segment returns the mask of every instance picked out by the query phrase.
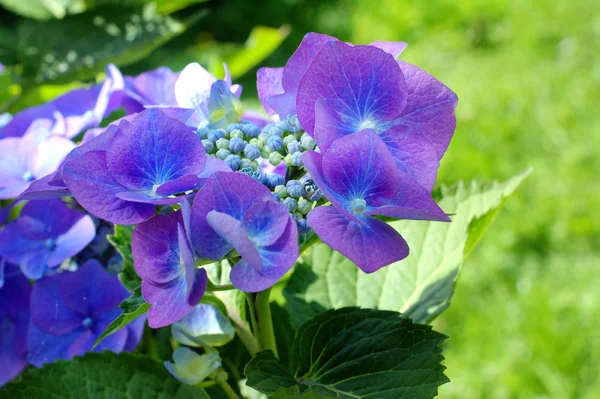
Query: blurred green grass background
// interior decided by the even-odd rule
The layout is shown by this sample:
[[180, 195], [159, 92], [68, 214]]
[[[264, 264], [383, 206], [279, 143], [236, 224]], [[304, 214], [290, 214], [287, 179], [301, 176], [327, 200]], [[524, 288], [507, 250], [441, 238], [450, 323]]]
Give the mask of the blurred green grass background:
[[[409, 45], [402, 58], [425, 69], [453, 89], [459, 96], [457, 131], [440, 169], [439, 181], [449, 185], [461, 179], [503, 180], [532, 165], [536, 170], [514, 196], [466, 264], [456, 288], [451, 307], [434, 322], [436, 328], [450, 336], [445, 347], [447, 374], [453, 382], [441, 387], [440, 398], [600, 398], [600, 291], [599, 286], [600, 236], [600, 8], [595, 0], [520, 1], [516, 0], [434, 0], [426, 1], [305, 0], [261, 1], [234, 0], [209, 3], [210, 16], [148, 58], [123, 69], [130, 75], [164, 63], [176, 67], [204, 57], [201, 46], [191, 53], [184, 47], [193, 41], [243, 42], [255, 25], [288, 26], [292, 33], [261, 65], [282, 66], [308, 30], [326, 33], [357, 44], [380, 40], [406, 41]], [[244, 85], [245, 104], [256, 108], [255, 67], [237, 80]]]

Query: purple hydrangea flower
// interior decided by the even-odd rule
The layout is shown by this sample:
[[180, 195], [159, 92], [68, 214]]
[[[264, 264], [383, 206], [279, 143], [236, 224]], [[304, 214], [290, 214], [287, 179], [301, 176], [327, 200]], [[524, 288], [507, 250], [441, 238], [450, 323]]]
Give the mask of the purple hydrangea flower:
[[90, 216], [69, 207], [61, 200], [32, 201], [25, 205], [18, 219], [8, 224], [0, 234], [0, 255], [7, 261], [19, 265], [25, 276], [31, 279], [40, 279], [44, 274], [46, 268], [56, 268], [65, 260], [75, 255], [91, 242], [95, 235], [95, 226]]
[[76, 146], [73, 142], [65, 138], [57, 136], [50, 136], [43, 130], [29, 131], [24, 137], [8, 137], [0, 140], [0, 185], [0, 199], [9, 199], [17, 197], [30, 186], [31, 182], [38, 178], [43, 177], [55, 171], [68, 153]]
[[29, 307], [31, 287], [28, 281], [20, 272], [16, 266], [11, 265], [7, 265], [5, 272], [5, 285], [0, 287], [0, 339], [0, 386], [11, 380], [21, 372], [27, 364], [27, 332], [29, 321]]
[[131, 123], [121, 123], [116, 130], [109, 131], [77, 149], [82, 155], [66, 161], [62, 169], [62, 179], [78, 203], [95, 216], [114, 223], [123, 224], [139, 223], [151, 217], [155, 211], [155, 205], [175, 204], [181, 200], [174, 195], [200, 187], [213, 170], [222, 170], [227, 167], [215, 160], [208, 161], [201, 140], [193, 131], [180, 121], [170, 118], [161, 109], [148, 109], [139, 114]]
[[177, 107], [178, 105], [175, 95], [175, 84], [180, 74], [172, 71], [167, 67], [159, 67], [157, 69], [145, 72], [135, 77], [126, 76], [124, 79], [124, 95], [122, 105], [125, 110], [128, 114], [137, 113], [143, 111], [145, 107]]
[[[42, 279], [34, 286], [31, 298], [31, 318], [28, 335], [29, 362], [39, 368], [46, 363], [61, 359], [70, 359], [90, 351], [99, 336], [113, 320], [122, 312], [118, 305], [129, 295], [116, 276], [108, 274], [96, 260], [90, 260], [84, 264], [75, 272], [63, 272]], [[145, 320], [139, 317], [126, 327], [117, 331], [104, 339], [93, 351], [109, 350], [117, 353], [124, 350], [133, 350], [140, 340]]]
[[424, 187], [431, 190], [436, 180], [438, 164], [452, 137], [455, 126], [454, 108], [457, 102], [456, 95], [430, 75], [412, 65], [398, 61], [384, 51], [372, 46], [351, 46], [338, 41], [331, 41], [325, 45], [313, 61], [299, 84], [296, 104], [299, 120], [307, 132], [314, 136], [321, 151], [326, 152], [332, 143], [338, 139], [365, 129], [375, 130], [386, 143], [400, 168], [411, 176]]
[[97, 126], [105, 116], [120, 106], [123, 87], [123, 77], [114, 65], [110, 64], [107, 67], [107, 77], [103, 82], [88, 88], [75, 89], [48, 103], [26, 109], [14, 115], [12, 120], [5, 126], [0, 128], [0, 138], [7, 137], [22, 137], [29, 131], [35, 128], [36, 122], [43, 121], [48, 124], [51, 134], [71, 138], [76, 136], [84, 130], [90, 127]]
[[[185, 226], [190, 222], [184, 222], [181, 210], [167, 215], [158, 215], [139, 225], [135, 228], [132, 239], [132, 249], [135, 269], [142, 280], [142, 294], [145, 300], [152, 305], [149, 310], [148, 316], [149, 326], [155, 328], [166, 326], [179, 320], [192, 311], [199, 302], [206, 289], [208, 279], [205, 269], [196, 269]], [[189, 219], [189, 204], [185, 199], [181, 204], [185, 212], [185, 218]]]
[[296, 224], [289, 214], [286, 205], [274, 200], [270, 190], [247, 175], [239, 173], [224, 173], [220, 172], [215, 174], [199, 192], [194, 201], [191, 217], [191, 227], [192, 247], [200, 257], [215, 260], [223, 259], [234, 248], [242, 258], [233, 266], [230, 276], [232, 283], [239, 289], [246, 292], [257, 292], [272, 286], [289, 270], [298, 257], [297, 231]]
[[[282, 120], [289, 115], [296, 115], [296, 98], [300, 81], [314, 59], [324, 46], [331, 41], [339, 40], [330, 36], [311, 32], [306, 34], [295, 53], [289, 59], [284, 68], [260, 68], [257, 74], [257, 85], [259, 97], [266, 112], [270, 115], [278, 115]], [[401, 42], [379, 42], [370, 43], [371, 45], [382, 49], [397, 58], [407, 45]]]
[[380, 215], [396, 218], [422, 220], [451, 221], [433, 200], [427, 190], [422, 187], [406, 174], [396, 167], [394, 159], [383, 140], [371, 129], [337, 140], [324, 155], [313, 151], [306, 152], [303, 157], [305, 167], [318, 187], [329, 199], [333, 206], [321, 206], [314, 209], [307, 215], [310, 226], [324, 242], [334, 249], [342, 253], [364, 271], [370, 273], [384, 266], [405, 258], [409, 252], [408, 246], [400, 234], [387, 224], [373, 216]]

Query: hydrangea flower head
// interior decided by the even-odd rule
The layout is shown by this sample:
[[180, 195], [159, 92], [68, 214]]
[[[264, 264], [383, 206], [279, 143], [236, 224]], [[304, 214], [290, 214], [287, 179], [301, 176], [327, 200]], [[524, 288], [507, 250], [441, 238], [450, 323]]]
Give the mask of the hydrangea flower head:
[[31, 286], [27, 280], [20, 272], [16, 266], [8, 265], [5, 270], [5, 284], [0, 287], [0, 329], [0, 371], [0, 386], [9, 381], [21, 372], [27, 364], [27, 332], [29, 321], [29, 304], [30, 300]]
[[259, 183], [250, 176], [240, 173], [227, 173], [219, 172], [214, 174], [198, 193], [193, 205], [191, 217], [191, 227], [192, 247], [200, 257], [215, 260], [223, 259], [234, 248], [241, 257], [233, 267], [230, 276], [232, 282], [236, 288], [246, 292], [257, 292], [271, 287], [289, 270], [298, 257], [297, 229], [296, 224], [289, 214], [287, 206], [274, 200], [271, 191], [264, 185]]
[[21, 212], [19, 218], [9, 223], [0, 234], [0, 255], [7, 261], [19, 265], [25, 276], [31, 279], [40, 279], [44, 274], [47, 268], [56, 268], [65, 260], [75, 255], [91, 242], [95, 235], [95, 226], [90, 216], [69, 207], [62, 201], [57, 199], [44, 201], [35, 201], [27, 203]]
[[[98, 337], [106, 328], [122, 312], [118, 305], [129, 295], [116, 276], [108, 274], [97, 261], [91, 260], [84, 264], [75, 272], [63, 272], [42, 279], [34, 286], [31, 298], [31, 318], [28, 336], [29, 362], [38, 367], [46, 363], [61, 359], [70, 359], [90, 351]], [[144, 324], [144, 318], [138, 318], [126, 327], [117, 331], [104, 339], [93, 351], [109, 350], [117, 353], [124, 350], [133, 350], [140, 340]]]
[[381, 215], [395, 218], [425, 220], [451, 221], [435, 203], [427, 191], [406, 174], [396, 167], [394, 158], [381, 138], [373, 130], [365, 130], [359, 133], [337, 140], [324, 155], [311, 150], [303, 155], [304, 164], [317, 186], [331, 202], [333, 206], [321, 206], [314, 209], [307, 215], [310, 226], [326, 244], [342, 253], [364, 271], [370, 273], [384, 266], [405, 258], [409, 252], [408, 246], [402, 237], [390, 226], [373, 216]]

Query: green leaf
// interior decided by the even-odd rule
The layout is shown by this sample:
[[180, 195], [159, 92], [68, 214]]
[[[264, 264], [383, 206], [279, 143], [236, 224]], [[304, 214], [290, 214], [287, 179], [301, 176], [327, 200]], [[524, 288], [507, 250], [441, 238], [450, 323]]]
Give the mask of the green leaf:
[[224, 57], [223, 61], [227, 64], [233, 79], [241, 76], [248, 71], [259, 64], [273, 52], [278, 48], [285, 38], [289, 35], [290, 31], [289, 27], [285, 26], [277, 29], [263, 26], [257, 26], [251, 32], [243, 46], [233, 53]]
[[176, 398], [181, 399], [198, 397], [198, 390], [194, 387], [182, 384], [170, 375], [163, 365], [146, 356], [135, 355], [124, 352], [119, 355], [106, 351], [101, 353], [88, 353], [83, 357], [77, 357], [72, 360], [60, 360], [54, 363], [47, 364], [40, 368], [29, 368], [12, 382], [0, 388], [0, 399], [73, 398], [109, 398], [113, 399], [146, 398]]
[[348, 306], [355, 306], [398, 311], [420, 323], [429, 321], [448, 307], [452, 296], [454, 283], [466, 258], [500, 210], [506, 200], [532, 171], [528, 170], [505, 182], [484, 186], [474, 182], [470, 184], [460, 183], [452, 188], [442, 188], [442, 197], [438, 204], [449, 214], [453, 214], [451, 223], [412, 221], [403, 220], [389, 223], [406, 239], [410, 247], [410, 255], [404, 260], [381, 269], [373, 274], [364, 274], [350, 261], [324, 244], [315, 245], [299, 262], [284, 292], [287, 300], [286, 306], [294, 325], [298, 325], [314, 315], [327, 309]]
[[158, 47], [180, 34], [190, 25], [196, 22], [205, 12], [197, 13], [182, 21], [157, 13], [155, 4], [148, 4], [142, 7], [130, 8], [108, 7], [78, 15], [68, 16], [61, 20], [54, 20], [43, 22], [24, 21], [18, 27], [18, 38], [17, 47], [20, 61], [23, 66], [22, 78], [27, 85], [38, 84], [50, 81], [57, 82], [65, 82], [73, 80], [87, 80], [102, 72], [108, 63], [114, 63], [120, 66], [127, 65], [145, 57]]
[[131, 244], [134, 226], [114, 225], [114, 234], [107, 237], [108, 242], [116, 249], [123, 259], [123, 271], [119, 274], [119, 278], [122, 284], [128, 289], [132, 291], [141, 286], [141, 279], [137, 274], [134, 267]]
[[107, 327], [97, 339], [94, 344], [94, 348], [105, 338], [126, 326], [140, 316], [148, 312], [150, 305], [145, 302], [141, 294], [141, 289], [139, 286], [129, 297], [118, 306], [124, 311], [113, 321]]
[[0, 5], [17, 14], [26, 17], [38, 20], [61, 19], [68, 15], [80, 14], [102, 6], [138, 6], [154, 2], [161, 13], [168, 14], [184, 8], [192, 4], [203, 2], [207, 0], [49, 0], [29, 0], [25, 1], [19, 0], [0, 0]]
[[439, 386], [449, 381], [443, 373], [445, 367], [440, 364], [443, 359], [439, 345], [447, 337], [432, 330], [430, 326], [416, 324], [396, 312], [354, 308], [344, 308], [328, 311], [318, 315], [301, 326], [294, 339], [293, 350], [294, 371], [290, 372], [270, 351], [263, 351], [257, 354], [246, 367], [247, 385], [273, 398], [370, 398], [393, 399], [407, 397], [414, 399], [434, 398]]

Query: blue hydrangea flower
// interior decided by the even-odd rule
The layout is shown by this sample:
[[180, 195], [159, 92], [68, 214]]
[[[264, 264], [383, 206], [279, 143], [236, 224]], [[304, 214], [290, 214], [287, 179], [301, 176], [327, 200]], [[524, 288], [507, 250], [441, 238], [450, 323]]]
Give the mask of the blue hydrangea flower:
[[5, 126], [0, 128], [0, 138], [11, 137], [22, 137], [32, 130], [36, 130], [36, 125], [40, 123], [46, 124], [52, 135], [73, 138], [86, 129], [90, 127], [98, 126], [105, 115], [120, 107], [121, 97], [124, 84], [122, 75], [114, 65], [109, 64], [106, 69], [107, 76], [104, 81], [89, 88], [82, 88], [73, 90], [47, 103], [23, 110], [15, 114], [10, 122]]
[[56, 268], [65, 260], [75, 255], [90, 243], [94, 237], [96, 232], [95, 226], [90, 216], [68, 207], [63, 201], [56, 200], [36, 201], [27, 203], [23, 209], [18, 219], [8, 224], [0, 234], [0, 256], [9, 262], [19, 265], [24, 274], [30, 279], [40, 279], [44, 274], [47, 268]]
[[117, 130], [112, 132], [112, 137], [97, 137], [98, 141], [94, 144], [88, 143], [90, 148], [100, 143], [98, 150], [89, 148], [80, 151], [85, 153], [73, 159], [69, 159], [62, 168], [62, 179], [79, 204], [92, 214], [105, 220], [120, 224], [132, 224], [144, 221], [155, 213], [155, 205], [175, 204], [181, 200], [174, 195], [200, 187], [205, 180], [201, 176], [209, 174], [214, 169], [223, 170], [222, 166], [212, 158], [208, 162], [202, 141], [193, 131], [180, 121], [171, 118], [159, 109], [148, 109], [139, 114], [131, 123], [120, 124]]
[[257, 292], [272, 286], [289, 270], [298, 257], [297, 229], [296, 224], [291, 218], [285, 205], [274, 200], [270, 190], [247, 175], [239, 173], [216, 173], [199, 192], [194, 202], [191, 218], [191, 233], [193, 248], [200, 257], [215, 260], [221, 259], [235, 248], [242, 258], [233, 266], [230, 276], [232, 283], [239, 289], [246, 292]]
[[135, 268], [142, 281], [142, 294], [144, 298], [151, 306], [148, 313], [149, 327], [157, 328], [169, 325], [179, 320], [192, 311], [199, 302], [206, 289], [208, 279], [205, 269], [196, 269], [189, 241], [189, 204], [185, 199], [182, 203], [182, 210], [166, 215], [158, 215], [139, 225], [134, 230], [132, 240], [132, 250]]
[[49, 131], [40, 126], [39, 129], [30, 130], [24, 137], [11, 137], [0, 139], [0, 186], [0, 199], [7, 199], [16, 198], [28, 188], [32, 181], [55, 172], [68, 153], [75, 148], [75, 143], [63, 137], [51, 135]]
[[[108, 274], [97, 261], [91, 260], [84, 264], [75, 272], [63, 272], [44, 278], [36, 283], [31, 294], [31, 319], [28, 334], [29, 363], [39, 367], [46, 363], [61, 359], [70, 359], [90, 351], [99, 336], [113, 320], [117, 318], [122, 311], [118, 306], [128, 295], [116, 276]], [[117, 353], [124, 350], [134, 350], [141, 337], [145, 319], [140, 317], [127, 326], [105, 338], [93, 351], [109, 350]]]
[[7, 265], [4, 271], [5, 275], [5, 284], [0, 286], [0, 328], [0, 381], [0, 387], [18, 375], [27, 366], [27, 333], [29, 322], [29, 309], [31, 286], [28, 281], [20, 272], [16, 266], [11, 265]]
[[371, 273], [386, 265], [405, 258], [409, 253], [408, 245], [396, 230], [373, 216], [380, 215], [396, 218], [422, 220], [451, 221], [433, 200], [429, 192], [396, 167], [394, 159], [383, 140], [373, 130], [366, 130], [359, 133], [345, 137], [335, 142], [324, 155], [310, 150], [304, 154], [304, 164], [316, 184], [330, 201], [333, 206], [321, 206], [314, 209], [308, 214], [308, 222], [317, 235], [328, 245], [346, 256], [365, 272]]

